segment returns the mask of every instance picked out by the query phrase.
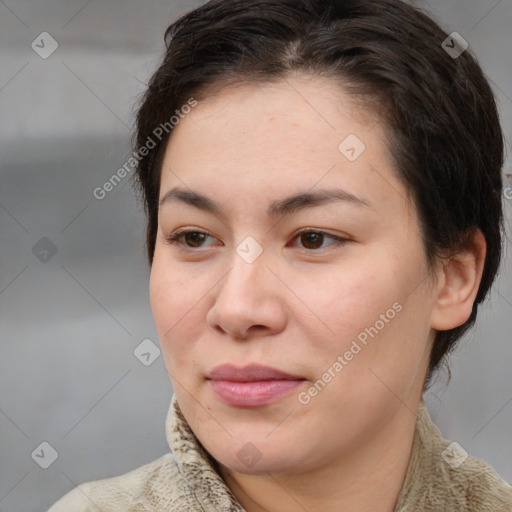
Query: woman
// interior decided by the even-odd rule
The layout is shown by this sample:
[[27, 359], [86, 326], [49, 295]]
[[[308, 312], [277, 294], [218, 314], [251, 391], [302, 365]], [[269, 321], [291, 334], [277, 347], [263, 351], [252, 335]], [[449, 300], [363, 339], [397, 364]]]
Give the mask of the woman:
[[131, 511], [397, 511], [512, 511], [512, 488], [488, 464], [467, 454], [461, 446], [443, 439], [428, 414], [421, 396], [443, 359], [472, 324], [498, 270], [501, 256], [503, 139], [492, 91], [461, 36], [447, 35], [427, 15], [397, 0], [213, 0], [170, 26], [166, 34], [167, 54], [151, 80], [138, 112], [136, 148], [137, 178], [146, 209], [151, 305], [174, 392], [166, 427], [171, 453], [125, 475], [80, 485], [51, 508], [51, 512], [88, 510]]

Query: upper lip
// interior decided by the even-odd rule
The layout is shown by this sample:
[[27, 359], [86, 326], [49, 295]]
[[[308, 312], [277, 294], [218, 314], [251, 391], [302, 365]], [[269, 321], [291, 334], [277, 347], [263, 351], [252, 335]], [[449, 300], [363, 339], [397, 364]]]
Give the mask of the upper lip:
[[225, 364], [216, 367], [208, 374], [207, 378], [211, 380], [220, 380], [244, 382], [270, 380], [303, 380], [303, 377], [290, 374], [274, 368], [255, 364], [250, 364], [240, 368], [230, 364]]

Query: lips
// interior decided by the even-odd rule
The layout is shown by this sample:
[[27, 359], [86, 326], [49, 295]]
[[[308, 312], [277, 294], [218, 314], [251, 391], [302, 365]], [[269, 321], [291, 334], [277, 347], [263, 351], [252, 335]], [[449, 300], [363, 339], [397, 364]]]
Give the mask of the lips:
[[211, 380], [225, 380], [241, 382], [272, 380], [302, 380], [303, 377], [293, 375], [270, 367], [253, 364], [240, 368], [233, 365], [226, 364], [226, 365], [217, 366], [207, 377]]
[[253, 364], [241, 368], [230, 365], [222, 365], [217, 367], [209, 374], [207, 378], [212, 389], [222, 401], [232, 406], [241, 407], [260, 407], [276, 401], [302, 384], [306, 379], [274, 368]]

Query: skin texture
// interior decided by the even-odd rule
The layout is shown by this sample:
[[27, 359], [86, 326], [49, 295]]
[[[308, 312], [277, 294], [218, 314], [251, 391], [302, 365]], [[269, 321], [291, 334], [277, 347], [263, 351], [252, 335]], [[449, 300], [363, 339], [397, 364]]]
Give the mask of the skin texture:
[[[475, 231], [473, 249], [445, 261], [429, 277], [416, 213], [393, 169], [393, 163], [386, 146], [383, 122], [362, 103], [347, 95], [339, 85], [317, 77], [295, 75], [275, 83], [229, 87], [199, 103], [174, 130], [163, 161], [160, 197], [175, 186], [198, 192], [220, 203], [226, 216], [213, 215], [177, 200], [160, 206], [157, 240], [150, 281], [151, 306], [172, 384], [182, 410], [197, 438], [220, 464], [221, 474], [246, 510], [290, 512], [307, 510], [392, 511], [403, 483], [435, 330], [456, 327], [468, 318], [480, 282], [486, 243], [480, 231]], [[215, 367], [226, 362], [239, 366], [257, 362], [307, 379], [298, 388], [269, 405], [253, 408], [234, 407], [219, 400], [205, 376]], [[372, 203], [370, 208], [340, 201], [304, 209], [279, 218], [267, 218], [267, 205], [297, 192], [339, 187]], [[339, 372], [332, 365], [347, 352], [358, 335], [381, 318], [397, 302], [402, 308], [380, 328]], [[366, 149], [353, 163], [337, 147], [351, 133], [364, 142]], [[264, 250], [252, 264], [236, 254], [237, 246], [250, 235]], [[175, 245], [164, 240], [180, 227], [210, 234], [203, 240], [187, 237]], [[305, 405], [297, 399], [331, 368], [331, 380]], [[350, 239], [342, 244], [326, 236], [316, 241], [309, 235], [295, 235], [303, 227]], [[237, 454], [244, 446], [259, 460], [251, 467]]]

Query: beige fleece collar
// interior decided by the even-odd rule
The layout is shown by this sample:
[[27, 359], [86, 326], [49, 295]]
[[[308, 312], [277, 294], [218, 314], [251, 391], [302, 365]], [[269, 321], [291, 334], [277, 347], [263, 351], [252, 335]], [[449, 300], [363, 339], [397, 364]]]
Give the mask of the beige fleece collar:
[[[394, 512], [486, 511], [499, 512], [512, 512], [512, 487], [497, 475], [492, 468], [482, 461], [470, 456], [461, 461], [465, 456], [457, 446], [444, 439], [432, 421], [422, 399], [419, 406], [412, 449], [404, 483]], [[166, 433], [170, 448], [179, 470], [193, 491], [204, 510], [210, 512], [218, 511], [243, 512], [242, 508], [215, 468], [217, 463], [206, 451], [191, 430], [180, 409], [175, 394], [172, 399], [166, 424]]]

